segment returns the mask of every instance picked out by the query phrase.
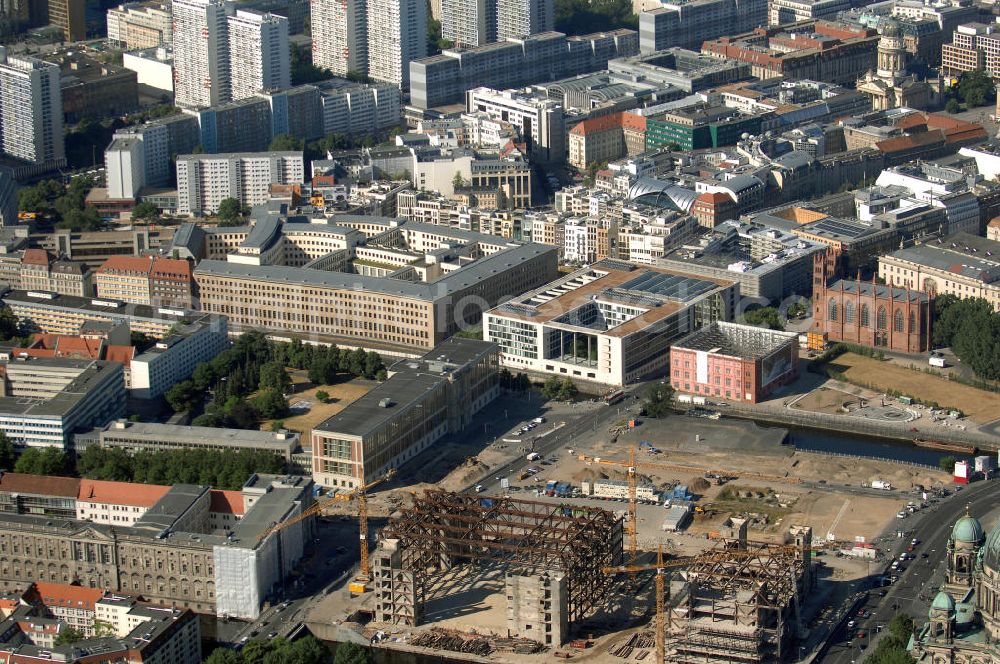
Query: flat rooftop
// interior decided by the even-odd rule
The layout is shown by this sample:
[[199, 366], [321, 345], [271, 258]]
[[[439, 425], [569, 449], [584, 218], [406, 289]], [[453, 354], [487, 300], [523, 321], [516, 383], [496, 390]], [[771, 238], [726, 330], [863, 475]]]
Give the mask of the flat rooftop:
[[698, 276], [661, 268], [637, 265], [619, 260], [605, 259], [495, 308], [490, 313], [535, 323], [564, 323], [558, 319], [582, 306], [595, 301], [605, 301], [644, 308], [645, 312], [626, 322], [603, 332], [609, 336], [619, 337], [628, 335], [670, 316], [697, 299], [716, 290], [730, 286], [734, 282]]
[[13, 360], [5, 364], [12, 369], [28, 369], [32, 367], [58, 369], [63, 368], [80, 369], [80, 373], [75, 377], [55, 396], [45, 399], [17, 396], [0, 397], [0, 414], [28, 417], [62, 418], [68, 414], [95, 389], [101, 384], [110, 373], [121, 370], [120, 363], [94, 360], [80, 360], [64, 358], [40, 358], [32, 357], [25, 361]]
[[314, 431], [333, 432], [363, 437], [409, 409], [411, 405], [423, 399], [427, 393], [439, 388], [447, 379], [437, 374], [417, 372], [399, 372], [352, 403], [348, 407], [314, 427]]
[[892, 253], [890, 257], [958, 275], [986, 283], [994, 283], [1000, 280], [1000, 242], [965, 233], [958, 233], [953, 235], [923, 244], [901, 249]]
[[198, 319], [210, 317], [206, 314], [190, 310], [179, 310], [175, 308], [160, 308], [146, 305], [127, 303], [104, 298], [90, 298], [40, 291], [12, 290], [3, 295], [2, 300], [8, 304], [36, 305], [54, 309], [75, 310], [85, 313], [101, 314], [101, 318], [113, 317], [152, 320], [174, 323], [192, 322]]
[[672, 345], [677, 348], [705, 352], [744, 359], [760, 359], [790, 344], [798, 344], [798, 335], [793, 332], [783, 332], [747, 325], [723, 322], [717, 322], [691, 333]]
[[102, 432], [102, 436], [147, 439], [153, 441], [174, 441], [197, 446], [209, 443], [235, 447], [273, 448], [275, 451], [283, 453], [298, 446], [300, 434], [289, 431], [282, 440], [277, 432], [191, 426], [156, 423], [121, 421], [113, 423]]

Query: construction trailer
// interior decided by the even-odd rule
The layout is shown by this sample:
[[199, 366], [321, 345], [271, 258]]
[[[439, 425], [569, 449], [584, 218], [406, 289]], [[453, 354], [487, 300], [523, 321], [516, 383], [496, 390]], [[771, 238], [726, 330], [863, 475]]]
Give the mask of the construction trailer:
[[613, 581], [602, 569], [623, 563], [623, 527], [622, 518], [604, 509], [561, 506], [507, 497], [488, 497], [432, 490], [414, 498], [413, 506], [404, 510], [381, 531], [374, 557], [375, 622], [412, 626], [422, 624], [428, 588], [444, 575], [462, 565], [483, 563], [504, 566], [508, 625], [511, 634], [531, 638], [547, 646], [557, 646], [567, 639], [573, 624], [587, 618], [606, 601]]
[[[704, 561], [692, 564], [671, 585], [671, 606], [668, 612], [666, 629], [667, 661], [673, 664], [767, 664], [793, 659], [801, 631], [800, 607], [813, 585], [811, 570], [811, 527], [795, 526], [790, 529], [792, 546], [747, 541], [745, 522], [735, 524], [704, 557]], [[739, 551], [739, 555], [725, 556], [729, 551]]]

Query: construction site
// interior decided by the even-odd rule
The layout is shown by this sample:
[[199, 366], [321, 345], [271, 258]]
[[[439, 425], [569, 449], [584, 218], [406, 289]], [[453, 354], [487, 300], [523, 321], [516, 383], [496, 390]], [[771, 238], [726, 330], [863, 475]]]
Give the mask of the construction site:
[[[334, 589], [313, 608], [309, 628], [327, 640], [360, 639], [397, 652], [462, 662], [538, 662], [572, 658], [592, 662], [659, 661], [696, 664], [760, 664], [794, 661], [800, 649], [823, 639], [823, 612], [868, 572], [865, 560], [839, 555], [841, 546], [877, 538], [907, 503], [901, 494], [864, 488], [874, 478], [888, 478], [901, 489], [940, 484], [948, 475], [925, 467], [825, 457], [783, 446], [785, 432], [741, 423], [672, 418], [643, 424], [641, 430], [577, 432], [531, 462], [541, 473], [528, 474], [504, 465], [513, 455], [500, 444], [483, 451], [432, 485], [412, 482], [371, 495], [373, 516], [384, 518], [371, 553], [363, 555], [361, 591]], [[666, 527], [676, 507], [687, 509], [688, 520], [674, 531]], [[493, 485], [450, 491], [479, 481]], [[359, 491], [359, 507], [368, 504]]]

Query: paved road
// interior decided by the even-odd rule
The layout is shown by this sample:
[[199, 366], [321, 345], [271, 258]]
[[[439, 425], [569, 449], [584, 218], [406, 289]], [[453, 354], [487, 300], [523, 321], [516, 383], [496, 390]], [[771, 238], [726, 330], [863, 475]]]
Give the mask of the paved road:
[[[872, 591], [863, 605], [873, 616], [858, 621], [850, 636], [844, 628], [834, 637], [843, 639], [820, 660], [824, 664], [848, 664], [862, 660], [864, 653], [860, 646], [868, 646], [868, 640], [874, 637], [878, 625], [887, 625], [896, 614], [905, 613], [914, 617], [918, 625], [925, 623], [928, 608], [943, 578], [946, 544], [954, 523], [965, 511], [967, 505], [974, 516], [983, 517], [995, 508], [1000, 490], [1000, 483], [994, 480], [974, 484], [939, 503], [899, 523], [899, 527], [908, 529], [889, 551], [897, 558], [914, 537], [920, 541], [916, 549], [917, 559], [908, 563], [898, 582], [886, 588], [885, 598]], [[856, 638], [859, 629], [867, 633], [865, 640]], [[920, 557], [926, 553], [928, 558]], [[849, 636], [856, 637], [848, 641]]]

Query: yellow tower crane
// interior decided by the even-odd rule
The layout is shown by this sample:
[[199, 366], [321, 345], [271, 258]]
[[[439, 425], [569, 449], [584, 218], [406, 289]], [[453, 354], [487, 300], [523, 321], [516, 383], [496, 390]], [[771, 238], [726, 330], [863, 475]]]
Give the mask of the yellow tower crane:
[[708, 469], [682, 464], [645, 461], [637, 462], [636, 445], [631, 445], [628, 450], [629, 454], [627, 461], [607, 459], [580, 454], [579, 460], [591, 463], [625, 467], [627, 477], [629, 508], [628, 519], [626, 525], [626, 532], [628, 536], [629, 556], [629, 562], [634, 564], [637, 554], [637, 470], [642, 469], [657, 469], [696, 473], [713, 473], [726, 476], [750, 477], [763, 480], [794, 484], [800, 482], [797, 478], [778, 476], [734, 470], [725, 471]]
[[367, 583], [371, 580], [370, 573], [368, 543], [368, 531], [367, 492], [374, 487], [391, 479], [395, 473], [395, 469], [390, 469], [385, 475], [348, 493], [336, 494], [332, 496], [321, 498], [297, 515], [280, 523], [276, 523], [261, 533], [258, 537], [258, 543], [274, 533], [301, 522], [306, 519], [320, 514], [330, 507], [339, 502], [358, 499], [358, 512], [360, 555], [360, 564], [359, 573], [354, 583], [350, 584], [351, 592], [365, 592]]
[[751, 550], [737, 549], [730, 549], [703, 554], [696, 556], [684, 557], [665, 562], [663, 558], [662, 546], [658, 546], [656, 562], [642, 565], [634, 564], [603, 568], [604, 574], [632, 574], [655, 570], [655, 591], [656, 595], [655, 632], [656, 664], [663, 664], [665, 657], [666, 610], [665, 605], [666, 570], [696, 564], [712, 562], [723, 562], [742, 558], [757, 557], [764, 557], [800, 551], [798, 545], [780, 545], [765, 550], [755, 549]]

